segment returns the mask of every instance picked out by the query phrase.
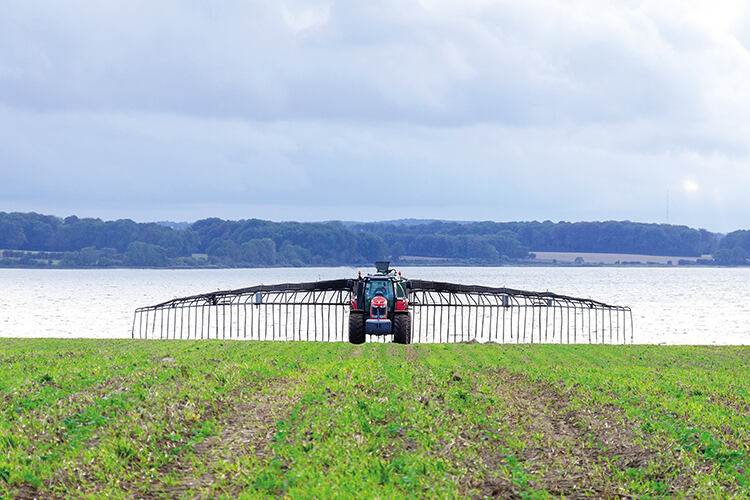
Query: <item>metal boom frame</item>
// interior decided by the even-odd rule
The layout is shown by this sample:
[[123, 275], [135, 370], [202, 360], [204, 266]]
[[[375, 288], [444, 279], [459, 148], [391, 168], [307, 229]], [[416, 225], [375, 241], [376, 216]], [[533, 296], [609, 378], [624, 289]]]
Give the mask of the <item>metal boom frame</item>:
[[[633, 312], [629, 307], [610, 305], [602, 302], [551, 293], [418, 280], [410, 280], [407, 285], [413, 342], [573, 343], [633, 343]], [[227, 339], [309, 341], [348, 341], [348, 317], [355, 280], [342, 279], [316, 282], [256, 286], [234, 290], [219, 291], [175, 299], [152, 306], [135, 309], [131, 337], [146, 339]], [[386, 337], [371, 336], [370, 341], [387, 341]]]

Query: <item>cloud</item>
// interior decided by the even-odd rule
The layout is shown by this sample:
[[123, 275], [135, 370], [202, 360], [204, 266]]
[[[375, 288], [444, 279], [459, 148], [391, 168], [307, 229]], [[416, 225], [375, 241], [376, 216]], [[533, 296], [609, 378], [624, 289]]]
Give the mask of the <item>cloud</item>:
[[[750, 38], [748, 10], [744, 2], [641, 2], [556, 1], [384, 2], [227, 2], [212, 4], [176, 2], [68, 2], [40, 7], [33, 2], [7, 2], [0, 23], [0, 169], [0, 201], [8, 207], [54, 211], [64, 209], [147, 218], [195, 218], [217, 211], [220, 215], [307, 219], [312, 217], [366, 219], [375, 207], [386, 217], [407, 216], [485, 219], [665, 219], [666, 191], [679, 192], [687, 176], [702, 188], [689, 200], [673, 196], [670, 220], [719, 229], [739, 227], [748, 208], [741, 187], [748, 179], [750, 132]], [[398, 190], [401, 194], [385, 205], [362, 194], [375, 186]]]
[[[569, 2], [506, 2], [465, 9], [429, 2], [418, 4], [395, 2], [353, 7], [345, 3], [307, 6], [284, 4], [224, 3], [221, 8], [196, 7], [178, 3], [129, 2], [126, 6], [106, 1], [94, 7], [75, 3], [50, 7], [42, 17], [32, 3], [15, 3], [4, 18], [3, 50], [6, 77], [0, 83], [6, 105], [45, 109], [117, 109], [262, 119], [380, 120], [443, 124], [470, 124], [479, 122], [532, 123], [627, 120], [635, 116], [652, 116], [678, 110], [683, 64], [661, 36], [654, 20], [636, 11], [591, 5], [571, 8]], [[685, 38], [705, 35], [689, 25], [680, 34]]]
[[693, 179], [687, 178], [689, 179], [684, 179], [682, 182], [682, 188], [686, 193], [690, 193], [698, 191], [699, 187], [699, 186]]

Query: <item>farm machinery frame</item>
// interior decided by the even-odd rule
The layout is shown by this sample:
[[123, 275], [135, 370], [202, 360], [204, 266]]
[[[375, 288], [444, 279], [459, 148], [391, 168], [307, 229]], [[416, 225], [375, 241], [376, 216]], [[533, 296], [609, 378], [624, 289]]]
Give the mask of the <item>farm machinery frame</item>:
[[350, 279], [254, 286], [240, 289], [213, 292], [174, 299], [135, 310], [131, 334], [132, 338], [169, 339], [239, 339], [256, 340], [382, 342], [392, 341], [404, 344], [416, 342], [579, 343], [633, 343], [633, 314], [629, 307], [547, 292], [535, 292], [508, 288], [408, 279], [390, 268], [388, 262], [378, 262], [376, 273]]

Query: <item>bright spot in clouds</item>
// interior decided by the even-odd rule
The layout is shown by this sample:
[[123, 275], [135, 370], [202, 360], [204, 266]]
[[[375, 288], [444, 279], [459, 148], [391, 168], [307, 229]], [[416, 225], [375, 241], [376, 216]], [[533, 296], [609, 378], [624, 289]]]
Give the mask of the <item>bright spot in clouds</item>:
[[665, 195], [680, 193], [669, 201], [669, 222], [723, 231], [749, 227], [750, 196], [750, 3], [746, 0], [472, 0], [373, 0], [365, 2], [313, 0], [190, 2], [175, 0], [84, 1], [44, 2], [5, 0], [0, 8], [0, 211], [34, 211], [58, 215], [189, 221], [209, 217], [291, 220], [438, 218], [465, 220], [622, 220], [666, 222]]
[[697, 191], [699, 188], [698, 184], [693, 180], [691, 179], [685, 179], [682, 184], [683, 190], [688, 193]]

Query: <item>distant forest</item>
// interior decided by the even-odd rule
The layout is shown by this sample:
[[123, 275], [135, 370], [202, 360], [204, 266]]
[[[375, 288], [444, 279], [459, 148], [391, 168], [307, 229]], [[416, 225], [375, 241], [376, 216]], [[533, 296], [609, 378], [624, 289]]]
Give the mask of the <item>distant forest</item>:
[[112, 221], [72, 216], [64, 218], [33, 213], [0, 213], [0, 267], [218, 267], [313, 266], [362, 265], [386, 258], [400, 264], [423, 262], [414, 258], [445, 259], [438, 262], [468, 265], [496, 265], [534, 262], [532, 251], [598, 252], [696, 257], [711, 253], [714, 259], [698, 261], [705, 264], [739, 265], [747, 263], [750, 252], [750, 231], [737, 231], [724, 235], [678, 225], [637, 223], [626, 221], [591, 222], [506, 222], [393, 221], [376, 223], [326, 222], [320, 223], [276, 222], [254, 219], [233, 221], [211, 218], [188, 224], [158, 223], [137, 223], [128, 219]]

